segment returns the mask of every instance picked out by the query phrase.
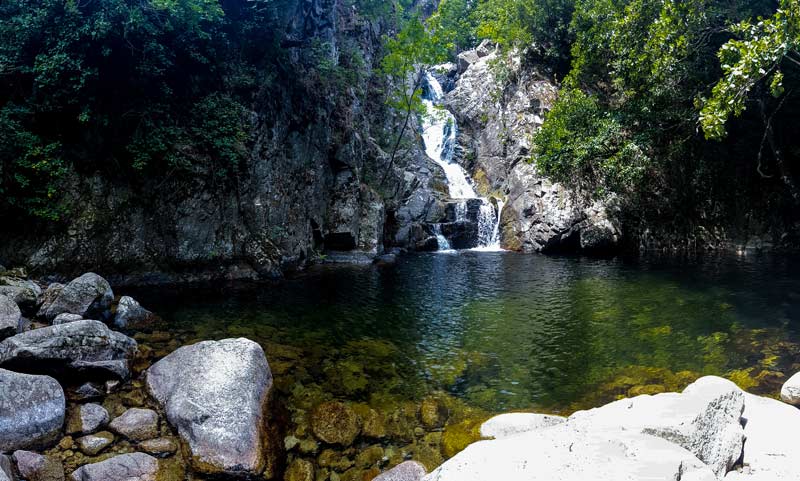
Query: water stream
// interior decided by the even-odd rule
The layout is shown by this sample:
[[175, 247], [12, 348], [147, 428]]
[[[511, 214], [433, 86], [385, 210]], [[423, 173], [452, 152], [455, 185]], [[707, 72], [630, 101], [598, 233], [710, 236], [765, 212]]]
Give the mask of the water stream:
[[[501, 251], [499, 230], [500, 216], [504, 203], [502, 199], [494, 199], [494, 204], [490, 199], [478, 196], [472, 183], [465, 171], [454, 159], [457, 134], [457, 124], [454, 115], [441, 105], [444, 95], [440, 84], [434, 76], [426, 71], [425, 77], [426, 89], [422, 99], [427, 112], [423, 119], [423, 137], [426, 154], [443, 169], [447, 181], [449, 196], [455, 203], [456, 222], [467, 220], [467, 202], [472, 199], [479, 199], [481, 203], [478, 215], [478, 237], [476, 250], [487, 251]], [[440, 251], [451, 251], [450, 245], [438, 226], [435, 229]]]

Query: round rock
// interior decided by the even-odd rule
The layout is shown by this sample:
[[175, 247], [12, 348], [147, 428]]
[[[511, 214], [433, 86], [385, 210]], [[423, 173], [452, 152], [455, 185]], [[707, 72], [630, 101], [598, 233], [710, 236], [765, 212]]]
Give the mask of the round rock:
[[358, 435], [360, 431], [359, 419], [354, 410], [345, 404], [340, 402], [333, 401], [321, 404], [314, 409], [311, 420], [312, 430], [315, 436], [322, 441], [331, 444], [338, 444], [345, 447], [350, 446]]
[[157, 481], [159, 472], [159, 464], [157, 459], [144, 453], [131, 453], [119, 455], [101, 462], [82, 466], [73, 472], [70, 477], [72, 481]]
[[65, 418], [65, 398], [63, 390], [56, 380], [47, 376], [27, 375], [0, 369], [0, 451], [8, 451], [31, 448], [35, 449], [44, 448], [58, 440]]
[[18, 470], [23, 479], [30, 481], [64, 481], [64, 472], [63, 467], [60, 461], [54, 457], [41, 455], [30, 451], [17, 451], [12, 454]]
[[800, 406], [800, 371], [789, 378], [783, 385], [780, 393], [781, 399], [785, 402], [796, 406]]
[[80, 451], [89, 456], [95, 456], [109, 446], [114, 442], [114, 434], [104, 431], [95, 434], [91, 434], [77, 439], [78, 444]]
[[143, 441], [154, 438], [158, 436], [158, 417], [156, 412], [150, 409], [132, 408], [113, 420], [109, 425], [111, 430], [133, 441]]

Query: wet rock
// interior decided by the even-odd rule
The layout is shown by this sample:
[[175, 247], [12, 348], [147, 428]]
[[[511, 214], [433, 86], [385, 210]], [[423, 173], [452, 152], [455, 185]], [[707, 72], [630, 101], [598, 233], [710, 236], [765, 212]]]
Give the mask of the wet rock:
[[82, 320], [83, 318], [81, 315], [68, 313], [63, 313], [56, 316], [53, 320], [51, 325], [59, 325]]
[[681, 393], [666, 393], [653, 396], [645, 395], [613, 402], [602, 407], [573, 414], [568, 420], [569, 426], [585, 429], [606, 429], [619, 428], [663, 438], [688, 450], [711, 468], [717, 476], [723, 477], [741, 457], [745, 438], [741, 418], [744, 407], [744, 397], [740, 389], [734, 386], [710, 382], [702, 378], [689, 386]]
[[133, 441], [142, 441], [154, 438], [158, 436], [158, 416], [156, 412], [150, 409], [132, 408], [110, 422], [109, 428], [113, 431]]
[[128, 296], [122, 296], [119, 301], [113, 323], [115, 327], [119, 328], [136, 329], [152, 325], [158, 318], [150, 311], [144, 308], [135, 300]]
[[314, 481], [315, 472], [313, 464], [305, 459], [297, 458], [290, 464], [285, 473], [284, 477], [284, 481]]
[[152, 455], [159, 456], [167, 456], [175, 453], [178, 448], [176, 441], [174, 439], [166, 437], [162, 437], [160, 438], [152, 439], [141, 442], [138, 446], [144, 451]]
[[157, 459], [144, 453], [132, 453], [119, 455], [101, 462], [82, 466], [71, 474], [71, 481], [157, 481], [159, 472], [159, 464]]
[[334, 401], [321, 404], [314, 409], [311, 419], [312, 431], [317, 438], [322, 441], [331, 444], [338, 444], [346, 447], [351, 445], [360, 432], [360, 428], [357, 415], [350, 407], [343, 403]]
[[103, 323], [95, 320], [84, 320], [65, 324], [38, 329], [18, 334], [0, 342], [0, 366], [25, 372], [47, 373], [56, 375], [113, 376], [125, 378], [129, 375], [128, 360], [132, 358], [137, 348], [137, 343], [132, 339], [120, 333], [112, 331]]
[[17, 304], [10, 298], [4, 295], [0, 295], [0, 341], [18, 333], [21, 315], [21, 312]]
[[373, 445], [361, 450], [356, 456], [355, 461], [356, 466], [362, 468], [367, 468], [375, 466], [381, 461], [384, 456], [384, 451], [382, 447], [378, 445]]
[[30, 451], [17, 451], [12, 454], [18, 470], [23, 479], [30, 481], [64, 481], [64, 472], [63, 467], [60, 461], [54, 457], [41, 455]]
[[69, 410], [66, 429], [67, 434], [90, 434], [105, 426], [109, 421], [110, 417], [106, 409], [97, 404], [90, 403], [77, 406]]
[[64, 284], [58, 283], [51, 283], [43, 292], [40, 298], [41, 304], [39, 308], [39, 313], [42, 313], [48, 310], [53, 303], [58, 297], [64, 288]]
[[427, 473], [425, 467], [421, 464], [415, 461], [406, 461], [379, 475], [372, 480], [375, 481], [420, 481]]
[[265, 432], [267, 401], [272, 384], [272, 375], [262, 348], [256, 343], [246, 339], [228, 339], [221, 341], [208, 341], [180, 348], [155, 364], [147, 372], [146, 380], [149, 392], [163, 406], [170, 424], [175, 427], [191, 453], [191, 464], [196, 471], [209, 474], [258, 475], [268, 467], [270, 447]]
[[82, 401], [96, 399], [101, 397], [105, 394], [99, 385], [91, 382], [88, 382], [81, 385], [77, 388], [71, 393], [70, 398], [78, 401]]
[[800, 371], [789, 378], [783, 385], [780, 393], [781, 399], [785, 402], [796, 406], [800, 406]]
[[88, 456], [94, 456], [98, 454], [109, 446], [114, 442], [114, 436], [111, 432], [103, 431], [98, 433], [85, 436], [77, 439], [78, 446], [81, 451]]
[[324, 449], [317, 458], [317, 462], [320, 467], [329, 468], [335, 471], [342, 472], [353, 466], [354, 462], [344, 454], [330, 449]]
[[44, 448], [58, 439], [65, 417], [65, 397], [62, 389], [56, 380], [46, 376], [27, 375], [0, 369], [0, 450], [35, 449]]
[[482, 437], [499, 439], [508, 437], [525, 432], [533, 431], [556, 425], [564, 422], [566, 418], [558, 416], [532, 413], [509, 413], [496, 416], [483, 423], [480, 428], [480, 433]]
[[365, 437], [377, 439], [386, 437], [386, 431], [385, 422], [382, 415], [374, 409], [364, 405], [357, 405], [353, 407], [360, 419], [360, 423], [362, 427], [362, 433]]
[[110, 308], [114, 298], [113, 292], [108, 282], [100, 276], [94, 273], [86, 273], [67, 284], [59, 292], [55, 294], [53, 300], [40, 308], [38, 316], [50, 320], [54, 319], [58, 314], [65, 313], [77, 314], [90, 319], [108, 319]]

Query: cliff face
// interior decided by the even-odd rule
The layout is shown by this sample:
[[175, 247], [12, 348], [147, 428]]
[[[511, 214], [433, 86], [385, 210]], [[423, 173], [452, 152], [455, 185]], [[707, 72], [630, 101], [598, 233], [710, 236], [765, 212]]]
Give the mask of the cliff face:
[[500, 55], [485, 41], [475, 50], [460, 53], [457, 70], [449, 74], [456, 79], [447, 97], [447, 106], [457, 117], [460, 130], [460, 161], [469, 170], [483, 194], [504, 197], [507, 201], [501, 217], [502, 244], [504, 248], [529, 252], [596, 252], [616, 249], [620, 240], [620, 230], [615, 208], [610, 204], [590, 200], [584, 193], [571, 190], [544, 178], [530, 162], [533, 135], [542, 124], [544, 116], [556, 98], [557, 86], [530, 66], [523, 66], [518, 54]]
[[[408, 139], [410, 147], [388, 173], [388, 156], [381, 148], [395, 131], [395, 120], [385, 107], [383, 99], [374, 93], [386, 89], [385, 80], [373, 74], [384, 34], [393, 27], [381, 19], [369, 20], [354, 9], [335, 0], [294, 0], [285, 8], [283, 48], [288, 49], [290, 64], [283, 66], [292, 82], [254, 100], [250, 117], [252, 135], [245, 167], [233, 185], [215, 185], [213, 180], [156, 179], [139, 186], [110, 181], [104, 175], [73, 175], [62, 185], [73, 214], [58, 225], [10, 225], [0, 251], [0, 260], [7, 264], [26, 264], [35, 271], [71, 274], [91, 268], [110, 275], [117, 282], [159, 282], [273, 276], [302, 265], [325, 251], [346, 251], [364, 259], [381, 253], [386, 245], [409, 245], [414, 243], [415, 229], [439, 194], [433, 188], [437, 174], [414, 140], [414, 128]], [[309, 55], [323, 55], [332, 66], [338, 64], [343, 48], [350, 48], [363, 60], [363, 70], [343, 87], [322, 96], [318, 88], [323, 79], [310, 79], [303, 67]]]

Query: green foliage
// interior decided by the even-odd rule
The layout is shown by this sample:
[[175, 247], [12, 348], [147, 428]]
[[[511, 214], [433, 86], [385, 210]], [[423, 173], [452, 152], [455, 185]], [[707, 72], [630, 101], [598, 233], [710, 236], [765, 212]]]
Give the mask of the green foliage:
[[742, 115], [751, 91], [759, 84], [766, 83], [772, 96], [779, 97], [784, 94], [784, 73], [782, 69], [782, 63], [791, 63], [790, 69], [797, 70], [800, 65], [800, 0], [781, 0], [780, 7], [775, 14], [768, 18], [759, 17], [757, 21], [748, 20], [735, 25], [731, 30], [738, 38], [731, 39], [720, 48], [718, 56], [723, 69], [723, 76], [714, 86], [710, 98], [698, 101], [701, 106], [700, 122], [707, 138], [720, 139], [726, 135], [725, 124], [729, 117]]
[[588, 183], [590, 188], [602, 190], [607, 187], [617, 191], [624, 190], [639, 182], [648, 159], [645, 153], [629, 136], [612, 113], [604, 110], [595, 97], [587, 95], [577, 88], [563, 91], [543, 127], [535, 137], [535, 148], [537, 167], [558, 181], [570, 183], [576, 177]]
[[237, 173], [248, 136], [242, 101], [254, 86], [253, 66], [276, 46], [269, 26], [282, 0], [241, 3], [212, 0], [107, 0], [95, 2], [9, 0], [0, 4], [0, 143], [0, 188], [4, 194], [2, 207], [54, 220], [62, 211], [58, 181], [72, 169], [78, 174], [99, 171], [110, 177], [131, 182], [153, 176], [184, 175], [230, 179]]

